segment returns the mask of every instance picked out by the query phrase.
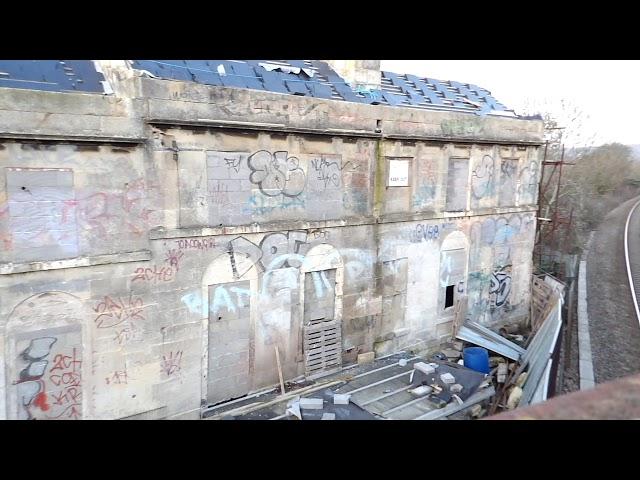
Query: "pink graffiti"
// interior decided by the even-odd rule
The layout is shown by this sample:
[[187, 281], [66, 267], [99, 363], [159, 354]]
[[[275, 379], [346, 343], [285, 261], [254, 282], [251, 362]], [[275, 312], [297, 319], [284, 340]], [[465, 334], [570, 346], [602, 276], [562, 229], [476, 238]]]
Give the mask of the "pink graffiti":
[[109, 328], [120, 324], [127, 320], [135, 320], [144, 321], [145, 319], [142, 314], [143, 308], [142, 309], [143, 302], [141, 298], [134, 298], [132, 294], [125, 300], [120, 297], [115, 300], [109, 296], [105, 296], [93, 309], [98, 315], [94, 320], [98, 328]]
[[82, 407], [82, 381], [81, 372], [82, 362], [78, 357], [77, 349], [74, 347], [70, 355], [60, 353], [55, 356], [52, 363], [53, 365], [49, 372], [49, 379], [53, 385], [64, 388], [62, 390], [51, 394], [54, 405], [58, 405], [62, 407], [67, 407], [58, 415], [50, 418], [57, 418], [77, 419], [81, 417]]
[[114, 384], [128, 384], [128, 374], [125, 366], [125, 370], [115, 371], [107, 377], [105, 379], [107, 385]]
[[123, 328], [115, 331], [115, 339], [120, 346], [132, 340], [138, 330], [136, 328], [134, 323], [129, 322], [129, 324]]
[[139, 267], [135, 269], [135, 276], [131, 282], [140, 281], [148, 281], [156, 283], [159, 282], [168, 282], [173, 280], [173, 275], [174, 273], [172, 267], [162, 267], [158, 268], [155, 264], [153, 268], [149, 268]]
[[183, 353], [182, 351], [172, 352], [167, 355], [162, 355], [161, 368], [162, 372], [166, 373], [167, 376], [170, 376], [177, 372], [181, 370], [181, 362]]
[[166, 253], [165, 263], [169, 263], [169, 265], [177, 271], [179, 270], [179, 264], [180, 260], [184, 257], [184, 253], [176, 249], [169, 249]]
[[115, 224], [124, 225], [128, 231], [135, 235], [142, 235], [146, 232], [149, 215], [153, 210], [146, 208], [146, 191], [155, 187], [145, 187], [144, 179], [138, 179], [125, 185], [124, 190], [116, 193], [110, 192], [97, 192], [82, 198], [64, 201], [61, 219], [62, 224], [77, 220], [79, 228], [92, 230], [99, 235], [106, 235], [110, 225], [113, 229]]
[[214, 239], [181, 239], [175, 241], [180, 250], [191, 250], [189, 249], [198, 250], [209, 250], [215, 248], [216, 244]]

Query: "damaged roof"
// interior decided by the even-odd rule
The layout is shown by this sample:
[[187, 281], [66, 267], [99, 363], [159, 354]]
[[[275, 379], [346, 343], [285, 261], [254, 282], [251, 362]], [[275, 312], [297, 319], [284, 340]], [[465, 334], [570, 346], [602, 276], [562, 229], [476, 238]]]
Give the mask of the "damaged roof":
[[[381, 89], [353, 88], [325, 62], [312, 60], [129, 60], [129, 64], [132, 68], [157, 78], [194, 82], [209, 85], [262, 90], [271, 92], [367, 104], [395, 106], [433, 110], [458, 111], [487, 115], [516, 116], [514, 112], [498, 102], [488, 91], [475, 85], [451, 81], [444, 81], [412, 75], [381, 71]], [[0, 60], [0, 87], [66, 92], [112, 93], [96, 62], [89, 60]]]
[[325, 62], [310, 60], [133, 60], [131, 66], [157, 78], [197, 82], [202, 84], [261, 90], [272, 92], [368, 104], [395, 106], [433, 110], [460, 111], [483, 115], [488, 114], [516, 117], [515, 113], [501, 104], [486, 90], [475, 85], [451, 81], [444, 81], [412, 75], [381, 71], [381, 88], [377, 90], [353, 88]]
[[65, 92], [71, 91], [80, 92], [86, 92], [105, 93], [104, 82], [105, 78], [97, 69], [95, 63], [90, 60], [0, 60], [0, 87]]

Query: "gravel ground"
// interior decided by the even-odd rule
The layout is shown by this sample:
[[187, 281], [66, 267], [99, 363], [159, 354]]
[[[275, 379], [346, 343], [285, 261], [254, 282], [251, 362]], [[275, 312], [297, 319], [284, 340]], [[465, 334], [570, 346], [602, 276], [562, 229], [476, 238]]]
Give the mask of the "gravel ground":
[[[587, 258], [587, 295], [589, 322], [595, 381], [601, 383], [640, 372], [640, 327], [636, 318], [627, 277], [624, 253], [624, 229], [627, 215], [637, 198], [624, 203], [609, 213], [594, 236]], [[640, 235], [640, 219], [630, 225], [630, 236], [637, 239]], [[634, 216], [640, 218], [640, 211], [636, 210]]]
[[568, 360], [566, 356], [567, 350], [567, 334], [566, 327], [563, 331], [563, 339], [560, 352], [556, 393], [557, 395], [569, 393], [579, 390], [579, 366], [577, 314], [577, 278], [574, 282], [573, 315], [571, 333], [571, 343], [569, 351], [570, 355]]

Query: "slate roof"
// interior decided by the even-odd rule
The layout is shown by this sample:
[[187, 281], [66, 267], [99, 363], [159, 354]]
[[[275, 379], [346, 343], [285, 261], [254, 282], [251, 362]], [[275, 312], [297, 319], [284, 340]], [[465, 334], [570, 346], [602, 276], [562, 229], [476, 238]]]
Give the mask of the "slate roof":
[[477, 86], [454, 81], [445, 81], [383, 71], [380, 90], [354, 89], [325, 62], [309, 60], [134, 60], [131, 64], [134, 69], [143, 70], [158, 78], [191, 81], [203, 84], [262, 90], [273, 92], [369, 104], [376, 104], [435, 110], [462, 111], [480, 114], [493, 114], [509, 116], [516, 116], [514, 112], [498, 102], [487, 90]]
[[97, 71], [94, 62], [90, 60], [0, 60], [0, 87], [66, 92], [70, 91], [83, 92], [105, 93], [103, 84], [104, 78], [102, 74]]
[[[381, 78], [381, 88], [374, 90], [360, 88], [354, 89], [325, 62], [310, 60], [130, 60], [131, 67], [158, 78], [194, 82], [202, 84], [243, 88], [351, 102], [436, 110], [460, 111], [480, 114], [516, 116], [514, 112], [498, 102], [488, 91], [475, 85], [383, 71]], [[0, 87], [70, 92], [112, 93], [105, 86], [105, 79], [92, 60], [0, 60]]]

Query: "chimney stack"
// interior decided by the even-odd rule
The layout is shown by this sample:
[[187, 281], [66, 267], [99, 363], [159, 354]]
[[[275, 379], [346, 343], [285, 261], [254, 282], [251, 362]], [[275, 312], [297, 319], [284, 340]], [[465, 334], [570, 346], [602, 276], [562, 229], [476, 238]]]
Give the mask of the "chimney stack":
[[380, 89], [381, 81], [380, 60], [324, 60], [354, 89], [359, 87], [370, 90], [375, 89]]

